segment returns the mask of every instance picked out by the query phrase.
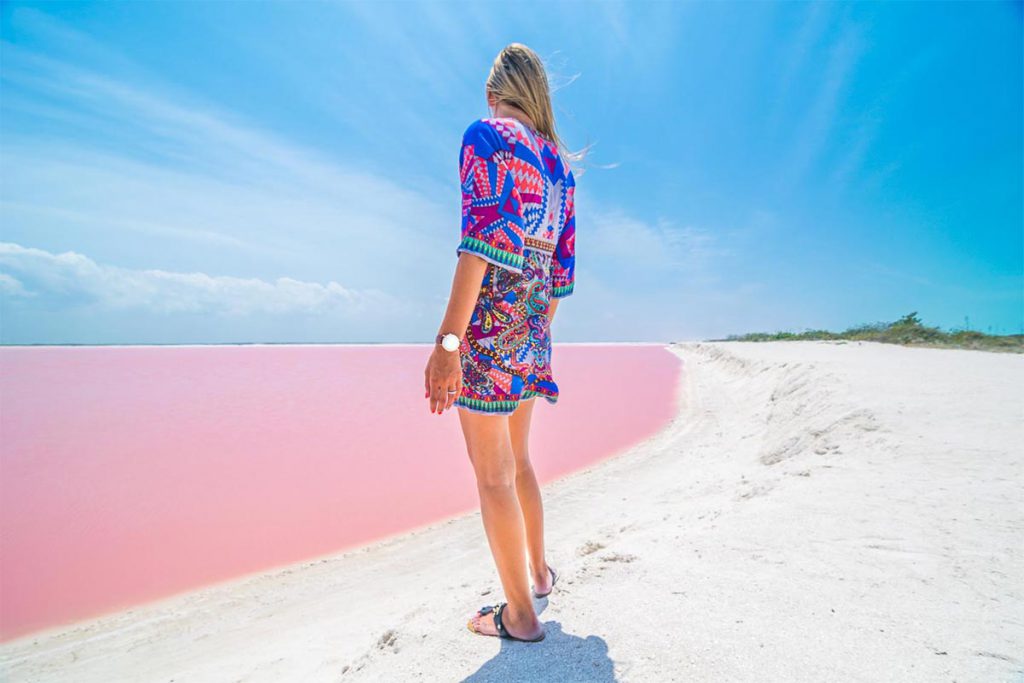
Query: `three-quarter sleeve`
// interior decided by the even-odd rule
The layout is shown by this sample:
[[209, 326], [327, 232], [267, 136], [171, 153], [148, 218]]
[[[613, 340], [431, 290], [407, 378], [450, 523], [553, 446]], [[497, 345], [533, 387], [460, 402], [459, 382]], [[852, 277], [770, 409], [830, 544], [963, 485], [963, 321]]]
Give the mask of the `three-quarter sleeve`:
[[476, 120], [468, 127], [463, 136], [459, 161], [462, 192], [462, 214], [461, 237], [455, 254], [467, 252], [516, 273], [521, 273], [524, 265], [524, 239], [525, 225], [522, 200], [516, 187], [509, 163], [511, 155], [507, 144], [498, 131], [484, 120]]
[[552, 278], [551, 295], [556, 298], [563, 298], [572, 294], [574, 287], [575, 255], [575, 181], [571, 170], [567, 177], [565, 193], [565, 218], [564, 225], [559, 235], [552, 261]]

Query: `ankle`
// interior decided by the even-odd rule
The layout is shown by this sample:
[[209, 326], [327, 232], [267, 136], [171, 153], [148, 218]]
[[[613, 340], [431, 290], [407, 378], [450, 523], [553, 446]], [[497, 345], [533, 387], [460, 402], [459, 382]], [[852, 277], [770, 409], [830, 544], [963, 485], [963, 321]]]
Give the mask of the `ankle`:
[[520, 627], [532, 627], [540, 622], [532, 606], [526, 608], [522, 610], [516, 610], [510, 602], [506, 606], [503, 612], [503, 618], [508, 622]]

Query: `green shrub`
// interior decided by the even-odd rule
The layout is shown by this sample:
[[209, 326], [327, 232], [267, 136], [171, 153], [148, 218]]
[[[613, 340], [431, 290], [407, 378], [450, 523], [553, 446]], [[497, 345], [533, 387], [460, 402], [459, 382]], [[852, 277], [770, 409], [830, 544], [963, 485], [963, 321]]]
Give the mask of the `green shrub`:
[[835, 340], [866, 341], [947, 348], [962, 348], [1001, 351], [1024, 352], [1024, 335], [993, 335], [973, 330], [957, 329], [946, 332], [937, 327], [925, 326], [915, 311], [908, 314], [893, 322], [878, 322], [858, 325], [837, 333], [826, 330], [808, 330], [798, 333], [783, 331], [772, 333], [758, 332], [739, 335], [732, 334], [723, 339], [708, 341], [777, 341], [800, 340]]

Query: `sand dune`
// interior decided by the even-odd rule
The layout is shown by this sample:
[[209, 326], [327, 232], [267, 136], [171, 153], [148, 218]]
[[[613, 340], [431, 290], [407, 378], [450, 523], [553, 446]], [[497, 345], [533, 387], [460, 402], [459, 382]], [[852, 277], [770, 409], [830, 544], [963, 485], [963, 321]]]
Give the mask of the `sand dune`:
[[782, 342], [689, 342], [670, 345], [684, 361], [681, 410], [670, 426], [626, 453], [545, 486], [549, 560], [562, 575], [551, 598], [536, 602], [549, 637], [536, 645], [471, 635], [464, 623], [477, 607], [503, 599], [477, 512], [356, 550], [207, 589], [97, 620], [7, 643], [0, 650], [5, 681], [684, 681], [727, 680], [1003, 681], [1024, 678], [1024, 470], [1024, 356], [971, 351], [909, 348], [873, 343]]

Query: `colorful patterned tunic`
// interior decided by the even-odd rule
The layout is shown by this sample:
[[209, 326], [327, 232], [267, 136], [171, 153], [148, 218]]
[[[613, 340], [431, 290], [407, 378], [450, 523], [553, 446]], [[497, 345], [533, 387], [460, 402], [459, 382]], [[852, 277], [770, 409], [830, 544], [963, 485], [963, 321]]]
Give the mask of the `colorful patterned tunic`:
[[551, 374], [550, 297], [561, 298], [573, 294], [575, 257], [574, 177], [554, 144], [514, 118], [485, 118], [473, 122], [464, 133], [460, 155], [460, 177], [462, 189], [462, 237], [455, 253], [471, 252], [488, 262], [476, 305], [460, 347], [463, 387], [454, 405], [475, 412], [509, 415], [521, 401], [541, 395], [554, 405], [560, 392]]

